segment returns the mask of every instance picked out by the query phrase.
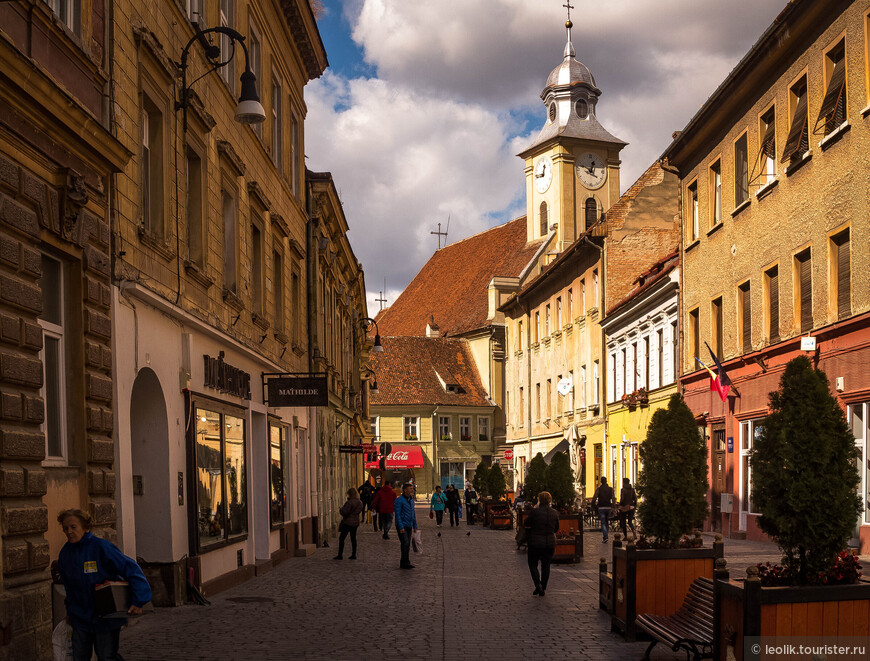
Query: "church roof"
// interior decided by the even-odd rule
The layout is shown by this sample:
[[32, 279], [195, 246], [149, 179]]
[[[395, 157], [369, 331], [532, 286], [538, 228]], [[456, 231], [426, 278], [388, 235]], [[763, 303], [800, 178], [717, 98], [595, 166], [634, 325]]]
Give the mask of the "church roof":
[[443, 336], [453, 336], [490, 326], [488, 288], [493, 277], [518, 277], [533, 258], [542, 240], [526, 243], [526, 218], [522, 217], [442, 248], [434, 254], [391, 306], [378, 315], [377, 322], [381, 336], [424, 336], [431, 317], [440, 329]]
[[593, 88], [599, 93], [592, 74], [589, 68], [575, 58], [575, 52], [572, 43], [569, 41], [566, 45], [563, 61], [550, 73], [544, 90], [558, 86], [585, 84]]
[[402, 405], [437, 405], [490, 407], [494, 405], [488, 398], [467, 341], [460, 338], [394, 337], [382, 337], [383, 353], [371, 353], [370, 363], [376, 377], [379, 392], [371, 394], [371, 406]]

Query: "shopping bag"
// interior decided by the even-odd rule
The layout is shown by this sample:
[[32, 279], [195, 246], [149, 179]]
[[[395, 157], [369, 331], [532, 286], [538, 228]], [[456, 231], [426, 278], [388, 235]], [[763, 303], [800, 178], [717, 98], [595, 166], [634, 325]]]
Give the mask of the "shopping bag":
[[457, 518], [461, 519], [462, 517], [462, 508], [460, 504], [458, 507], [457, 514]]
[[432, 519], [434, 518], [434, 512], [435, 511], [431, 510], [429, 512], [429, 518]]
[[53, 661], [70, 661], [73, 659], [72, 650], [72, 629], [65, 619], [62, 619], [54, 629], [52, 635]]
[[412, 536], [412, 547], [414, 552], [418, 554], [422, 553], [422, 538], [421, 531], [418, 529], [413, 531]]

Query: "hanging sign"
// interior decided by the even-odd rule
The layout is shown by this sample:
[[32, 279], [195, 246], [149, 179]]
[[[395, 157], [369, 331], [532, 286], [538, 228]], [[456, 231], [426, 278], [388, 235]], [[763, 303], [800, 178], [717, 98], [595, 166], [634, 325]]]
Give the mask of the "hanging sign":
[[217, 359], [208, 355], [203, 355], [204, 363], [204, 386], [247, 400], [251, 400], [250, 386], [251, 378], [250, 374], [225, 362], [224, 357], [224, 352], [220, 351]]
[[363, 446], [359, 445], [339, 445], [339, 453], [361, 454], [364, 452]]
[[328, 385], [326, 376], [313, 376], [309, 375], [295, 376], [282, 375], [270, 377], [267, 382], [268, 406], [276, 407], [328, 406]]

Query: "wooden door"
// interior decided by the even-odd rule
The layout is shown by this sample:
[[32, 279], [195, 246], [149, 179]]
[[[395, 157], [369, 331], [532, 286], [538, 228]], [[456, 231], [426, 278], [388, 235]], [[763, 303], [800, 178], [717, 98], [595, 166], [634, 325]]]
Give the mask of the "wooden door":
[[723, 422], [713, 425], [710, 443], [711, 448], [712, 482], [712, 523], [714, 532], [721, 532], [721, 496], [726, 490], [726, 471], [725, 467], [726, 455], [726, 449], [725, 426]]

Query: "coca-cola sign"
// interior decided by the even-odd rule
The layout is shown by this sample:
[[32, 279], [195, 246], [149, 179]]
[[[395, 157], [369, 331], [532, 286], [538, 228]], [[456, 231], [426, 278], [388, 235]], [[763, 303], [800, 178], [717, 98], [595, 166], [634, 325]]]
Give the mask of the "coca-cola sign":
[[392, 452], [385, 456], [380, 454], [372, 454], [370, 460], [366, 462], [365, 467], [368, 469], [379, 469], [386, 470], [412, 468], [423, 468], [425, 463], [421, 447], [416, 445], [410, 445], [397, 447], [394, 444]]
[[409, 458], [409, 453], [406, 451], [398, 451], [394, 452], [387, 456], [387, 461], [407, 461]]

